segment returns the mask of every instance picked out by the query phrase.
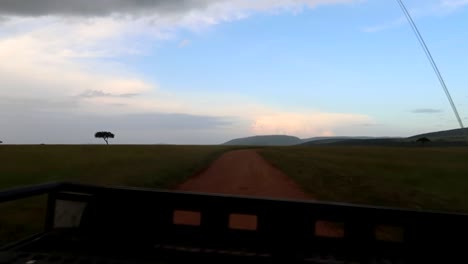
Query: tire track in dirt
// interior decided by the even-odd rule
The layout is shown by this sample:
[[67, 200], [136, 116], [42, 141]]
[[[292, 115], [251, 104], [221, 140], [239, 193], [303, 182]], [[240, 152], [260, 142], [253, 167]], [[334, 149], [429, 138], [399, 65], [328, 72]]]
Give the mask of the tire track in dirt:
[[[178, 186], [176, 190], [184, 191], [234, 195], [243, 195], [264, 198], [307, 200], [313, 200], [312, 196], [304, 192], [297, 184], [281, 171], [270, 164], [257, 153], [257, 151], [251, 149], [249, 150], [241, 150], [231, 151], [224, 154], [216, 160], [204, 171], [190, 178], [185, 182]], [[326, 236], [341, 236], [342, 231], [327, 223], [317, 222], [316, 228], [316, 232]], [[249, 229], [252, 225], [249, 219], [232, 219], [233, 225]], [[186, 221], [191, 222], [191, 216], [185, 216], [180, 221]]]
[[286, 175], [263, 159], [255, 150], [236, 150], [225, 153], [211, 164], [207, 169], [191, 178], [176, 188], [177, 190], [184, 191], [234, 195], [243, 195], [266, 198], [276, 198], [306, 200], [312, 199], [312, 197], [304, 192], [299, 186]]

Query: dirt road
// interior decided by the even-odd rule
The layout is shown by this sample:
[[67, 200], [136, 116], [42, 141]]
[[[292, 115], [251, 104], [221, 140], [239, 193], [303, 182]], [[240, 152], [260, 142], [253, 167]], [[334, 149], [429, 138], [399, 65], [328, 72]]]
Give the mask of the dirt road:
[[[189, 179], [184, 183], [178, 186], [177, 190], [220, 194], [243, 195], [267, 198], [306, 199], [312, 199], [308, 195], [303, 192], [291, 179], [280, 171], [269, 164], [254, 150], [238, 150], [226, 153], [216, 160], [205, 170], [199, 174]], [[238, 218], [240, 219], [231, 219], [232, 225], [245, 229], [255, 228], [256, 223], [252, 224], [250, 220]], [[197, 222], [192, 215], [180, 215], [176, 221], [183, 223]]]
[[178, 186], [177, 190], [199, 192], [239, 195], [243, 195], [274, 198], [299, 199], [306, 200], [312, 198], [301, 190], [302, 189], [286, 175], [266, 162], [255, 150], [237, 150], [226, 153], [211, 164], [211, 166], [201, 173], [189, 179], [184, 183]]
[[[178, 186], [177, 190], [185, 191], [239, 195], [245, 195], [266, 198], [278, 198], [287, 199], [310, 200], [314, 198], [302, 191], [300, 187], [287, 176], [279, 170], [275, 168], [266, 161], [254, 150], [238, 150], [226, 153], [216, 160], [203, 172], [189, 179], [184, 183]], [[343, 229], [330, 223], [316, 222], [316, 231], [322, 235], [326, 236], [339, 237], [343, 235]], [[245, 229], [249, 229], [255, 226], [250, 219], [238, 218], [232, 218], [232, 225]], [[198, 223], [197, 217], [190, 214], [180, 214], [175, 221], [183, 223]]]

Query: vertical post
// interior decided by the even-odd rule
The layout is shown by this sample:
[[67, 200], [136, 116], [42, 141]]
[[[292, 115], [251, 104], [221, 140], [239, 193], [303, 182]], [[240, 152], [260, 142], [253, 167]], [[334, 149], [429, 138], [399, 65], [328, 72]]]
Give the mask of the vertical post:
[[55, 212], [56, 202], [56, 191], [52, 191], [48, 194], [47, 203], [46, 213], [45, 220], [45, 231], [51, 231], [54, 227]]

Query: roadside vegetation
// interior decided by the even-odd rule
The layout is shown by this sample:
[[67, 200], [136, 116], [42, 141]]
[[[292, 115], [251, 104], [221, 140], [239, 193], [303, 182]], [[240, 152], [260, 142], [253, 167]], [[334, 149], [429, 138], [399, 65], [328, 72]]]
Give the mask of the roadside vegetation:
[[[98, 146], [94, 145], [67, 145], [62, 146], [46, 145], [22, 146], [1, 145], [0, 150], [0, 190], [9, 188], [55, 181], [73, 181], [77, 182], [102, 185], [125, 186], [153, 188], [171, 188], [182, 182], [188, 177], [203, 169], [223, 152], [235, 148], [226, 146], [184, 146], [162, 145], [133, 146], [111, 145]], [[0, 245], [9, 241], [13, 241], [41, 230], [44, 224], [46, 197], [35, 197], [7, 203], [0, 204]]]
[[0, 189], [56, 181], [77, 181], [83, 183], [154, 188], [170, 188], [184, 180], [206, 166], [223, 152], [234, 148], [226, 146], [197, 146], [151, 145], [142, 146], [134, 145], [111, 145], [107, 146], [89, 145], [28, 145], [15, 146], [3, 145], [0, 149], [0, 158], [1, 162], [0, 171]]
[[[297, 146], [295, 147], [271, 147], [257, 148], [261, 155], [292, 178], [306, 191], [319, 200], [407, 208], [464, 212], [468, 212], [468, 147], [386, 147], [368, 146], [364, 147], [350, 146]], [[88, 145], [62, 146], [46, 145], [22, 146], [0, 145], [0, 190], [15, 187], [57, 181], [73, 181], [90, 184], [155, 188], [172, 188], [208, 166], [212, 161], [227, 151], [247, 147], [231, 146], [187, 146], [165, 145], [128, 146], [122, 145]], [[8, 241], [13, 241], [42, 229], [45, 212], [46, 197], [38, 197], [8, 203], [0, 204], [0, 245]]]
[[327, 146], [325, 147], [278, 147], [261, 149], [260, 154], [275, 166], [283, 171], [299, 184], [309, 193], [319, 200], [395, 207], [419, 209], [468, 212], [468, 148], [462, 147], [440, 148], [413, 147], [409, 148], [397, 147], [379, 147]]

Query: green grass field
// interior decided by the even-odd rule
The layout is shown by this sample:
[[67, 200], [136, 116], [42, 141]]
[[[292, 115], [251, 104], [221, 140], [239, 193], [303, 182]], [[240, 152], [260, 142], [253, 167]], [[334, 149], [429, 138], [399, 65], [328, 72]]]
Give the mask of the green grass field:
[[[411, 208], [468, 212], [468, 148], [380, 147], [328, 147], [275, 147], [261, 148], [259, 151], [267, 160], [290, 176], [312, 195], [320, 200]], [[173, 146], [169, 145], [153, 146], [12, 146], [2, 145], [0, 149], [0, 189], [46, 182], [64, 180], [95, 184], [156, 188], [171, 188], [205, 167], [223, 152], [237, 148], [224, 146]], [[41, 229], [43, 225], [42, 221], [45, 211], [45, 196], [0, 205], [0, 246], [3, 242], [14, 240]]]
[[[170, 188], [182, 182], [187, 178], [205, 167], [214, 159], [224, 152], [234, 148], [225, 146], [172, 146], [168, 145], [152, 146], [97, 146], [93, 145], [73, 146], [14, 146], [2, 145], [0, 149], [0, 190], [13, 187], [47, 182], [64, 180], [95, 184], [155, 188]], [[45, 211], [45, 197], [37, 197], [8, 203], [0, 204], [0, 244], [34, 233], [42, 228]]]
[[187, 177], [206, 166], [216, 157], [225, 151], [234, 148], [225, 146], [174, 146], [170, 145], [140, 146], [98, 146], [94, 145], [42, 146], [6, 146], [0, 146], [0, 189], [46, 182], [67, 180], [104, 185], [118, 185], [153, 188], [167, 188], [181, 182]]
[[448, 211], [468, 212], [468, 148], [463, 147], [443, 148], [434, 148], [370, 147], [327, 147], [279, 147], [262, 149], [260, 153], [271, 163], [283, 171], [297, 182], [308, 192], [316, 198], [322, 200], [373, 205]]

